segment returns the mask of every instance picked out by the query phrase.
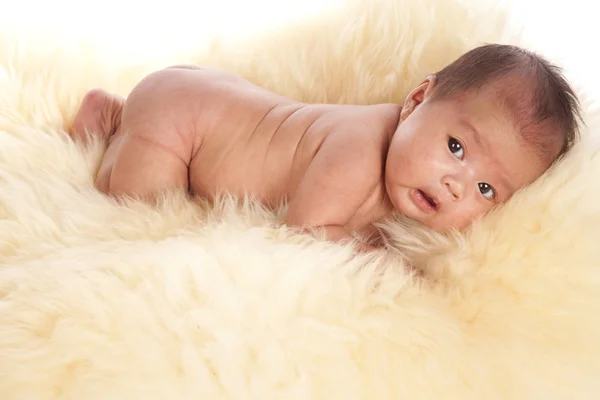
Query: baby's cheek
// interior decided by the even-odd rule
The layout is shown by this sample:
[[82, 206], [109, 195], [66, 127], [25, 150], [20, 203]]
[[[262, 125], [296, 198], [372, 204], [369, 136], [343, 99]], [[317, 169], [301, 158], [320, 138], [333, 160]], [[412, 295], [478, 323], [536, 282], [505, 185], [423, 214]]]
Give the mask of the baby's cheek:
[[450, 225], [460, 230], [464, 229], [468, 227], [477, 219], [482, 217], [491, 210], [493, 204], [487, 205], [476, 202], [470, 202], [470, 204], [462, 204], [460, 211], [456, 210], [455, 212], [450, 214]]
[[386, 168], [385, 174], [387, 181], [392, 182], [397, 182], [399, 177], [398, 174], [397, 169], [390, 166], [391, 167]]
[[482, 205], [481, 205], [477, 208], [474, 207], [474, 211], [470, 221], [471, 223], [476, 219], [483, 217], [489, 212], [490, 212], [493, 207], [493, 203], [488, 201], [487, 201]]
[[388, 152], [386, 161], [385, 172], [391, 179], [396, 182], [405, 180], [404, 177], [411, 174], [411, 170], [415, 167], [411, 166], [412, 162], [411, 158], [403, 154], [399, 151], [392, 150]]

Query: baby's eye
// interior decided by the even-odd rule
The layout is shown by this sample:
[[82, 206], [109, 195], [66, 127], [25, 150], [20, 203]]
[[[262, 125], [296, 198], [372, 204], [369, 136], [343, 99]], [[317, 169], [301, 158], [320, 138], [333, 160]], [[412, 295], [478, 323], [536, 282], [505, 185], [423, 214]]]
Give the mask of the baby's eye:
[[497, 196], [494, 190], [489, 184], [485, 183], [478, 183], [478, 186], [481, 193], [486, 199], [493, 199]]
[[459, 141], [454, 138], [450, 137], [448, 141], [448, 147], [452, 154], [456, 156], [458, 159], [462, 160], [464, 157], [464, 151], [463, 147]]

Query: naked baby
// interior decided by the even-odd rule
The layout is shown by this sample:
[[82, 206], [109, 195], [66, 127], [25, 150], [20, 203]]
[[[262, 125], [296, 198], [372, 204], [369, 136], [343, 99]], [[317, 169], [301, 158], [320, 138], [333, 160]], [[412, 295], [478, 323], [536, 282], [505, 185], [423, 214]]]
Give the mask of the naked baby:
[[172, 189], [185, 189], [192, 194], [212, 199], [222, 193], [252, 197], [270, 206], [288, 203], [287, 224], [304, 230], [322, 229], [328, 239], [335, 241], [373, 232], [373, 223], [398, 212], [435, 230], [463, 229], [543, 174], [571, 146], [576, 137], [579, 107], [575, 94], [559, 70], [540, 57], [517, 47], [496, 44], [477, 47], [435, 74], [430, 75], [408, 95], [403, 104], [354, 105], [304, 104], [268, 91], [226, 71], [195, 66], [177, 66], [157, 71], [142, 79], [125, 100], [97, 88], [87, 93], [75, 118], [71, 132], [75, 139], [84, 141], [91, 135], [103, 135], [109, 142], [96, 181], [98, 189], [110, 195], [150, 199]]

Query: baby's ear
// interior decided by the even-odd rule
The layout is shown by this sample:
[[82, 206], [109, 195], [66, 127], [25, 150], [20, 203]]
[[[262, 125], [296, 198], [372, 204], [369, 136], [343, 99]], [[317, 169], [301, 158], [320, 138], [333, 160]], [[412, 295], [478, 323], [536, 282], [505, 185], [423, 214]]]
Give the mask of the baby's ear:
[[405, 100], [403, 108], [401, 112], [401, 119], [404, 120], [425, 100], [431, 95], [436, 84], [436, 79], [435, 75], [429, 75], [425, 80], [409, 93]]

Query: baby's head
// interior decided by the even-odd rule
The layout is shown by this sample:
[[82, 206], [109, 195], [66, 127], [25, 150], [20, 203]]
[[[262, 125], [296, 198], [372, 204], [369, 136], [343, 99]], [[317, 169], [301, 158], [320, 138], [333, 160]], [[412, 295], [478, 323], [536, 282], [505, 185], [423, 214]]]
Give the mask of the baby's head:
[[430, 76], [411, 92], [406, 99], [401, 114], [401, 121], [391, 141], [386, 163], [385, 184], [389, 196], [396, 210], [442, 233], [450, 228], [462, 229], [470, 225], [474, 220], [508, 199], [517, 191], [537, 179], [558, 159], [571, 148], [576, 138], [580, 114], [579, 104], [575, 94], [559, 69], [537, 55], [516, 47], [505, 45], [486, 45], [470, 51], [437, 73]]

